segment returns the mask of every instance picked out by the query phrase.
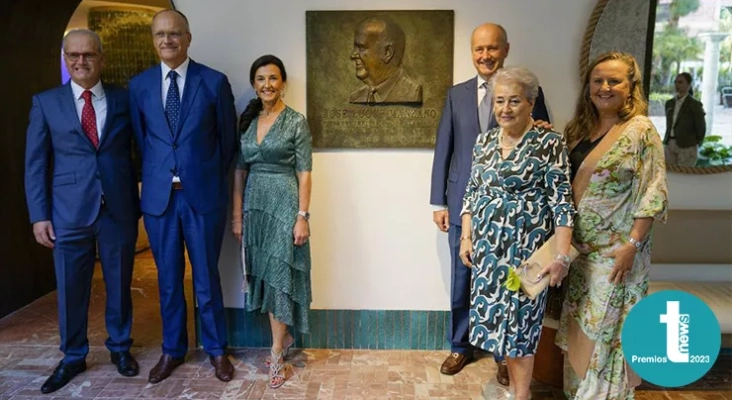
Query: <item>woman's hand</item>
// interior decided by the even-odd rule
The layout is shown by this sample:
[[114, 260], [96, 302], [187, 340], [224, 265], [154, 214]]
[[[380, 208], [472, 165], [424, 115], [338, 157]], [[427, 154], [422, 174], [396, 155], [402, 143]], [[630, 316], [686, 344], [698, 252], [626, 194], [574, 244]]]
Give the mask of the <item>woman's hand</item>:
[[636, 247], [632, 244], [627, 242], [608, 254], [607, 255], [608, 258], [614, 258], [615, 262], [612, 270], [609, 275], [608, 282], [617, 284], [624, 283], [626, 276], [632, 268], [636, 251]]
[[297, 246], [301, 246], [306, 242], [310, 235], [309, 230], [309, 223], [302, 217], [298, 215], [294, 230], [293, 228], [294, 244]]
[[566, 277], [568, 273], [568, 269], [559, 261], [555, 260], [548, 265], [543, 268], [539, 273], [540, 276], [543, 277], [548, 273], [550, 277], [549, 286], [553, 286], [560, 287], [562, 280]]
[[463, 263], [466, 267], [471, 268], [472, 266], [472, 257], [473, 255], [472, 240], [468, 238], [464, 238], [460, 240], [460, 245], [459, 256]]
[[234, 216], [232, 219], [232, 227], [231, 229], [233, 234], [239, 243], [241, 243], [242, 239], [243, 222], [241, 217], [239, 216]]

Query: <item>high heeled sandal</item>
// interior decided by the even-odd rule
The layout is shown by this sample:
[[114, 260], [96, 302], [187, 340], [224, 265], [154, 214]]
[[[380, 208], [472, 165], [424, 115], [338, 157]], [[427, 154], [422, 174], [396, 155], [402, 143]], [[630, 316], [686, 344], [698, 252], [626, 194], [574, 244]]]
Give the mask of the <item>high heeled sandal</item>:
[[288, 355], [291, 348], [295, 343], [295, 339], [294, 337], [290, 335], [290, 336], [292, 339], [292, 341], [287, 345], [283, 347], [282, 354], [283, 358], [286, 358]]
[[271, 356], [269, 366], [269, 377], [268, 386], [273, 389], [279, 388], [285, 383], [286, 379], [286, 364], [284, 363], [283, 356], [284, 350], [279, 353], [275, 353], [274, 351], [270, 350]]
[[[291, 336], [289, 337], [292, 337], [292, 341], [282, 349], [282, 355], [283, 359], [287, 357], [291, 348], [295, 343], [295, 338]], [[270, 361], [268, 358], [265, 362], [265, 365], [269, 366], [270, 365]]]

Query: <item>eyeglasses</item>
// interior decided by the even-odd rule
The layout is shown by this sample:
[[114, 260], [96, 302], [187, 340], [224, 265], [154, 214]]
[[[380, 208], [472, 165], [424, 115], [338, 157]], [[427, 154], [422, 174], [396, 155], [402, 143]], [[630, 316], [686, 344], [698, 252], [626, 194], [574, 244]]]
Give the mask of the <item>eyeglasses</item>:
[[68, 53], [64, 52], [65, 57], [69, 60], [71, 61], [75, 61], [79, 60], [79, 58], [83, 56], [87, 61], [94, 61], [99, 58], [100, 54], [95, 52], [93, 53], [75, 53], [77, 52]]
[[174, 40], [178, 40], [182, 37], [183, 33], [179, 31], [171, 31], [167, 32], [163, 31], [158, 31], [153, 34], [154, 37], [158, 39], [162, 39], [166, 37], [167, 36]]

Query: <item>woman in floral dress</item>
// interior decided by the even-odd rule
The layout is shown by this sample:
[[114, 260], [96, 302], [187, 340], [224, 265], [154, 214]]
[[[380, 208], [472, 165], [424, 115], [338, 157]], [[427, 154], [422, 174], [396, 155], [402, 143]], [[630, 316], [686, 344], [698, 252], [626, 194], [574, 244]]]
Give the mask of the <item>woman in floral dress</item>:
[[647, 294], [651, 253], [651, 228], [654, 221], [665, 222], [667, 209], [667, 189], [663, 148], [659, 134], [646, 116], [647, 104], [642, 93], [641, 71], [633, 57], [624, 53], [610, 52], [601, 55], [591, 64], [584, 78], [576, 112], [566, 129], [567, 141], [572, 150], [570, 154], [573, 194], [578, 213], [573, 234], [574, 244], [583, 254], [572, 263], [569, 273], [568, 286], [556, 341], [557, 345], [565, 351], [564, 387], [567, 397], [572, 400], [630, 400], [640, 380], [626, 365], [621, 347], [621, 334], [625, 319], [632, 307]]

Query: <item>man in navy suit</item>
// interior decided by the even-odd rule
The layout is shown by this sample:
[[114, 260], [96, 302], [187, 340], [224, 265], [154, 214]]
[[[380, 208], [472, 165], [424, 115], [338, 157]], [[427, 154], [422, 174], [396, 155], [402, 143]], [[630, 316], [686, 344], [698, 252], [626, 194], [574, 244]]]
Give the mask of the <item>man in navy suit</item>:
[[233, 378], [234, 369], [225, 352], [227, 346], [224, 307], [218, 265], [224, 230], [228, 192], [228, 172], [238, 148], [237, 143], [235, 106], [230, 84], [225, 75], [189, 59], [187, 51], [192, 38], [186, 16], [175, 10], [163, 10], [154, 16], [152, 22], [153, 42], [162, 63], [147, 70], [132, 79], [130, 83], [130, 108], [137, 142], [142, 155], [142, 183], [141, 204], [144, 222], [157, 268], [163, 329], [162, 355], [157, 365], [150, 371], [148, 382], [156, 383], [166, 379], [184, 360], [188, 347], [186, 311], [183, 282], [185, 268], [184, 244], [191, 262], [193, 283], [201, 321], [201, 336], [204, 350], [208, 353], [218, 379], [228, 381]]
[[30, 219], [37, 242], [53, 251], [57, 290], [62, 360], [40, 389], [44, 393], [51, 393], [66, 385], [73, 377], [86, 370], [86, 359], [89, 349], [87, 334], [88, 308], [96, 255], [98, 248], [106, 291], [106, 326], [109, 336], [105, 343], [120, 374], [127, 376], [137, 376], [139, 366], [129, 351], [131, 344], [132, 305], [130, 289], [140, 213], [137, 177], [131, 157], [133, 135], [129, 117], [128, 95], [126, 90], [101, 83], [100, 77], [104, 62], [101, 41], [94, 32], [87, 30], [72, 30], [63, 39], [63, 57], [72, 80], [64, 85], [33, 96], [27, 135], [25, 166], [25, 188]]
[[[465, 82], [456, 85], [449, 89], [438, 128], [432, 173], [430, 201], [434, 208], [433, 219], [440, 230], [448, 233], [451, 255], [452, 278], [451, 287], [451, 322], [448, 339], [451, 343], [451, 353], [441, 366], [441, 373], [449, 375], [457, 374], [473, 357], [473, 348], [469, 342], [469, 319], [471, 270], [462, 263], [458, 254], [462, 235], [460, 211], [471, 168], [473, 147], [479, 134], [497, 126], [492, 110], [492, 99], [486, 84], [497, 70], [501, 69], [510, 49], [506, 32], [500, 25], [488, 23], [475, 28], [471, 37], [471, 53], [477, 76]], [[538, 123], [549, 122], [548, 113], [544, 104], [544, 97], [541, 88], [532, 113]], [[496, 359], [498, 366], [497, 379], [502, 384], [509, 385], [508, 370], [504, 359]]]

